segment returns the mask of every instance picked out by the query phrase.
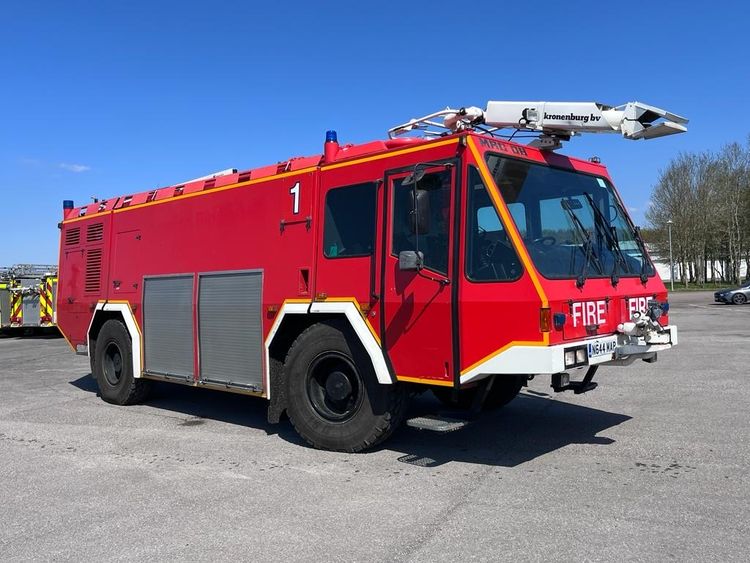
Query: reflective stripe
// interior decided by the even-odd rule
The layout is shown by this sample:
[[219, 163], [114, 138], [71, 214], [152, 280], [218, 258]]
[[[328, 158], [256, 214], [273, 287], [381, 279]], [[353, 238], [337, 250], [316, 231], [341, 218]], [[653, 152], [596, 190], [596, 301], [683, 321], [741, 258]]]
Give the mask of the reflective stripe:
[[87, 349], [89, 357], [95, 354], [95, 350], [92, 348], [90, 339], [91, 327], [98, 311], [112, 311], [119, 312], [122, 316], [127, 330], [131, 338], [133, 374], [136, 378], [142, 377], [142, 335], [131, 308], [129, 302], [125, 301], [111, 301], [107, 302], [101, 301], [97, 304], [95, 312], [91, 319], [87, 333]]
[[[11, 318], [15, 325], [16, 324], [21, 323], [23, 315], [22, 304], [22, 294], [19, 292], [15, 292], [12, 294], [11, 307]], [[18, 319], [14, 321], [13, 319]]]

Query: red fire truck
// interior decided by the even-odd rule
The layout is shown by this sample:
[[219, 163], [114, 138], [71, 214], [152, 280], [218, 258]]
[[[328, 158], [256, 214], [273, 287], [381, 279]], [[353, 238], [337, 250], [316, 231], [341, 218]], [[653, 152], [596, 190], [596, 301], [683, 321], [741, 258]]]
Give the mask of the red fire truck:
[[[57, 316], [59, 327], [76, 353], [87, 354], [103, 400], [124, 406], [145, 399], [152, 379], [260, 396], [269, 400], [269, 420], [276, 423], [285, 412], [300, 435], [315, 447], [360, 452], [385, 439], [403, 421], [409, 393], [430, 388], [441, 401], [473, 411], [507, 404], [533, 375], [550, 375], [554, 391], [588, 392], [597, 366], [656, 361], [657, 353], [677, 344], [677, 330], [668, 324], [667, 293], [607, 172], [597, 159], [579, 160], [554, 152], [563, 142], [583, 132], [616, 132], [629, 139], [651, 138], [686, 131], [684, 118], [636, 101], [616, 108], [594, 103], [490, 102], [485, 110], [473, 107], [437, 112], [390, 129], [388, 139], [356, 145], [339, 145], [334, 131], [327, 132], [323, 153], [246, 171], [231, 170], [147, 192], [128, 194], [78, 207], [66, 200], [62, 222]], [[414, 427], [455, 428], [437, 416], [409, 421]], [[506, 140], [511, 130], [536, 136], [529, 146]]]

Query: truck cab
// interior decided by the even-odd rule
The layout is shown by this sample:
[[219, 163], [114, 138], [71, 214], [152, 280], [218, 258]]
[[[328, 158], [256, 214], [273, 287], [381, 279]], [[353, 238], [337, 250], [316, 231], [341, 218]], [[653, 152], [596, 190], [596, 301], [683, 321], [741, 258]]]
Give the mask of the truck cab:
[[[323, 251], [316, 268], [315, 295], [323, 299], [350, 294], [362, 308], [387, 357], [390, 375], [397, 381], [469, 389], [485, 378], [518, 379], [542, 374], [553, 375], [607, 363], [620, 366], [638, 360], [655, 361], [657, 352], [677, 344], [677, 329], [668, 325], [667, 292], [646, 252], [645, 247], [603, 165], [497, 139], [472, 131], [423, 143], [420, 151], [398, 159], [398, 152], [374, 168], [371, 162], [352, 165], [345, 175], [322, 171], [321, 206], [326, 210], [318, 241]], [[353, 178], [383, 177], [382, 184], [344, 186]], [[351, 190], [351, 206], [342, 203], [347, 190]]]

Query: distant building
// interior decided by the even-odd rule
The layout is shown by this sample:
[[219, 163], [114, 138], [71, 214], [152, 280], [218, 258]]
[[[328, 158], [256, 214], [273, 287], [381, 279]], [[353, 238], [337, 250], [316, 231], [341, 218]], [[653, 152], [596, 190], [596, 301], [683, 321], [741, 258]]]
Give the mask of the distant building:
[[[669, 256], [663, 257], [658, 255], [652, 245], [647, 244], [647, 249], [651, 257], [658, 274], [663, 281], [668, 282], [670, 279], [670, 271]], [[680, 264], [675, 261], [675, 282], [681, 281], [682, 272]], [[740, 268], [740, 274], [742, 279], [747, 279], [748, 275], [747, 264], [743, 261]], [[717, 281], [721, 278], [722, 271], [720, 262], [714, 262], [713, 266], [715, 270]], [[712, 278], [709, 272], [708, 281]]]

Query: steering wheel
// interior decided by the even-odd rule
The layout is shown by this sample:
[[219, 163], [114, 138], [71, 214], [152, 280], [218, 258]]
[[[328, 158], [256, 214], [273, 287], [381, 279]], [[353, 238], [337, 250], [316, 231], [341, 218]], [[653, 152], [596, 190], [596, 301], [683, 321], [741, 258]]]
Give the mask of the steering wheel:
[[543, 236], [532, 240], [532, 243], [545, 246], [552, 246], [557, 244], [557, 239], [553, 236], [548, 236]]
[[498, 239], [489, 243], [483, 252], [483, 256], [486, 260], [490, 260], [494, 255], [498, 247], [502, 246], [511, 251], [511, 247], [509, 242]]
[[510, 242], [498, 239], [488, 243], [482, 251], [479, 265], [477, 269], [477, 274], [490, 270], [493, 278], [509, 278], [509, 274], [506, 268], [505, 260], [500, 256], [498, 261], [496, 255], [498, 248], [502, 247], [511, 252], [512, 248]]

